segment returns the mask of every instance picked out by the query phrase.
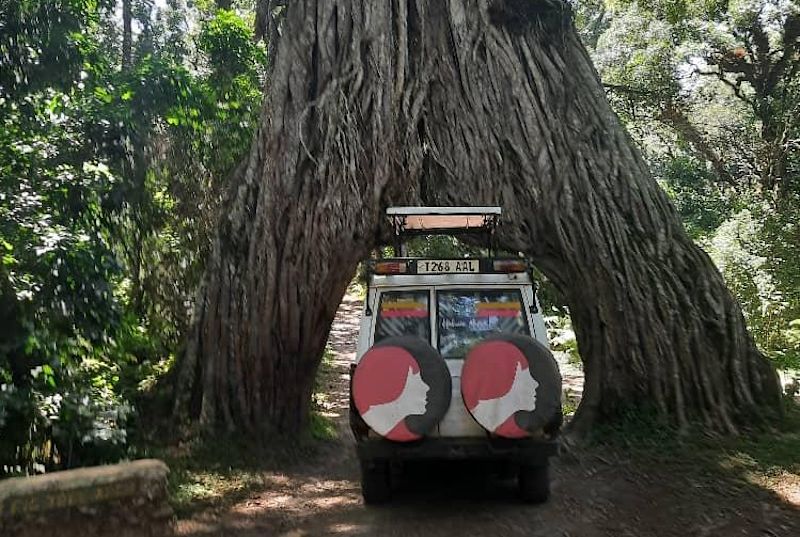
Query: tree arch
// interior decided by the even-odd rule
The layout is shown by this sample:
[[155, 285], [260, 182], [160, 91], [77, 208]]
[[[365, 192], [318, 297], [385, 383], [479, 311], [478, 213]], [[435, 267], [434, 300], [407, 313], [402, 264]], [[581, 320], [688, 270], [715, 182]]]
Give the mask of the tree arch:
[[260, 128], [227, 203], [198, 304], [195, 328], [179, 370], [176, 410], [198, 416], [201, 422], [253, 431], [264, 429], [293, 433], [305, 426], [313, 379], [336, 308], [359, 260], [379, 242], [383, 208], [390, 203], [500, 204], [507, 219], [499, 234], [503, 246], [526, 252], [565, 293], [570, 305], [588, 381], [574, 424], [582, 432], [596, 420], [611, 420], [625, 409], [647, 403], [682, 427], [695, 418], [720, 431], [733, 431], [751, 419], [779, 413], [780, 401], [776, 373], [754, 347], [738, 306], [708, 256], [687, 237], [676, 214], [608, 104], [594, 68], [573, 27], [567, 6], [559, 0], [296, 0], [289, 5]]

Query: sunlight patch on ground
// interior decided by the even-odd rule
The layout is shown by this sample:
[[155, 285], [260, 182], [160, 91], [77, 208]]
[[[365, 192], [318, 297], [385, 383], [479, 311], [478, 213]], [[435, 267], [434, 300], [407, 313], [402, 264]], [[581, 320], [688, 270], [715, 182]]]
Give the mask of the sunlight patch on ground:
[[202, 471], [191, 471], [186, 482], [178, 486], [175, 494], [176, 502], [180, 504], [198, 501], [219, 499], [229, 494], [249, 487], [261, 480], [260, 476], [245, 471], [225, 473]]
[[354, 524], [349, 524], [341, 523], [339, 524], [335, 524], [328, 527], [328, 532], [332, 534], [343, 534], [362, 533], [364, 528], [362, 525]]
[[360, 498], [353, 490], [354, 485], [351, 481], [343, 480], [325, 480], [302, 483], [293, 487], [281, 487], [277, 490], [268, 490], [260, 493], [258, 497], [249, 500], [233, 508], [232, 511], [244, 514], [251, 514], [255, 511], [272, 510], [279, 510], [284, 513], [290, 513], [293, 517], [302, 516], [312, 511], [338, 509], [348, 505], [356, 505], [360, 503]]
[[735, 452], [724, 458], [719, 465], [723, 470], [740, 473], [745, 480], [750, 483], [773, 492], [786, 502], [800, 508], [800, 475], [779, 466], [762, 467], [754, 457], [742, 452]]
[[779, 472], [779, 473], [763, 476], [749, 476], [749, 481], [759, 486], [772, 491], [787, 503], [796, 507], [800, 508], [800, 476], [789, 472]]
[[304, 537], [308, 535], [307, 531], [296, 529], [282, 534], [278, 537]]
[[796, 507], [800, 508], [800, 476], [793, 474], [787, 474], [770, 488], [786, 502]]
[[285, 486], [290, 484], [291, 479], [288, 475], [284, 474], [270, 474], [266, 479], [268, 485], [275, 486]]
[[353, 505], [360, 504], [360, 500], [356, 497], [350, 496], [339, 496], [315, 499], [308, 502], [315, 506], [322, 509], [328, 509], [340, 507], [347, 505]]

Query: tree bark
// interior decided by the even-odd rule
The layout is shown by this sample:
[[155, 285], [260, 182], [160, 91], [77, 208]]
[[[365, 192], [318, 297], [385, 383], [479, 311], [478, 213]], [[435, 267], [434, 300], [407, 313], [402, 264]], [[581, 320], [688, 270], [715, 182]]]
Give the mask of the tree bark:
[[266, 64], [267, 68], [267, 82], [264, 87], [269, 88], [269, 83], [274, 66], [278, 48], [280, 34], [279, 33], [284, 14], [280, 9], [285, 9], [288, 0], [258, 0], [256, 7], [256, 13], [254, 27], [254, 39], [257, 41], [264, 41], [267, 48]]
[[122, 67], [123, 71], [127, 71], [130, 68], [132, 60], [132, 6], [131, 4], [132, 0], [122, 0], [122, 18], [123, 24], [122, 47]]
[[612, 420], [632, 408], [651, 407], [682, 427], [697, 418], [714, 430], [733, 431], [756, 418], [777, 415], [780, 405], [777, 375], [753, 345], [739, 308], [708, 256], [688, 238], [675, 212], [607, 103], [600, 81], [574, 29], [567, 8], [560, 1], [484, 0], [300, 0], [290, 3], [264, 115], [244, 171], [231, 194], [198, 303], [196, 325], [179, 370], [176, 410], [198, 416], [201, 422], [254, 431], [264, 429], [295, 433], [305, 426], [312, 382], [334, 313], [359, 260], [377, 244], [385, 207], [392, 203], [503, 205], [502, 247], [526, 253], [568, 296], [586, 372], [585, 395], [574, 422], [575, 432], [584, 432], [597, 420]]

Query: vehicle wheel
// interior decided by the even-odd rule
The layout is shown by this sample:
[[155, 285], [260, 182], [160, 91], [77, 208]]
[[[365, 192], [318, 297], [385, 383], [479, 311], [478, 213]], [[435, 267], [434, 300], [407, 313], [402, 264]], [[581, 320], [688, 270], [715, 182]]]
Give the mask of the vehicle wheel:
[[518, 476], [520, 493], [521, 497], [526, 503], [537, 504], [546, 502], [549, 498], [550, 490], [549, 465], [546, 463], [542, 465], [521, 465]]
[[350, 370], [350, 385], [349, 390], [350, 394], [349, 401], [349, 422], [351, 430], [357, 442], [360, 442], [367, 438], [369, 434], [369, 427], [363, 420], [356, 410], [355, 403], [353, 399], [352, 379], [355, 368], [355, 364], [352, 364]]
[[391, 490], [390, 467], [388, 461], [374, 460], [361, 460], [361, 479], [362, 495], [366, 504], [370, 505], [374, 505], [388, 502], [391, 497]]
[[[467, 409], [481, 426], [494, 435], [506, 438], [516, 439], [539, 435], [544, 430], [551, 436], [555, 435], [562, 419], [561, 407], [562, 381], [556, 360], [546, 346], [530, 337], [517, 334], [503, 334], [491, 336], [473, 346], [469, 351], [463, 365], [460, 384], [463, 401]], [[508, 394], [512, 388], [518, 390], [512, 399], [516, 402], [515, 407], [504, 410], [502, 414], [503, 420], [497, 420], [502, 416], [486, 408], [493, 408], [492, 404], [484, 406], [480, 402], [489, 402]]]

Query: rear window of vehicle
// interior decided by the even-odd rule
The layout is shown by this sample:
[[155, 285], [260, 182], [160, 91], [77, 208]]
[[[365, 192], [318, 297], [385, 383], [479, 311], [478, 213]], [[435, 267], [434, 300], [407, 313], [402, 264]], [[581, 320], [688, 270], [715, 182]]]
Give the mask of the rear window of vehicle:
[[437, 328], [439, 353], [445, 358], [463, 359], [472, 346], [490, 335], [498, 333], [523, 334], [529, 335], [526, 318], [524, 314], [521, 291], [514, 289], [508, 290], [458, 290], [437, 292]]
[[429, 291], [396, 291], [394, 292], [385, 292], [381, 294], [374, 339], [374, 344], [387, 337], [409, 335], [418, 337], [430, 343], [431, 337]]

